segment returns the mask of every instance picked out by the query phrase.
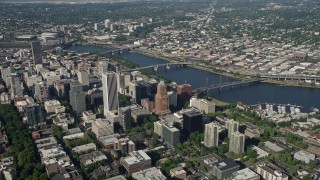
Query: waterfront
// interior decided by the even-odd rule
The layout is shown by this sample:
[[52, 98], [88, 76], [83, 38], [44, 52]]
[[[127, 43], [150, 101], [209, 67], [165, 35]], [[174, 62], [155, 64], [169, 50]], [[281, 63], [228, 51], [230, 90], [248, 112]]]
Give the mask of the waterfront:
[[[270, 103], [289, 104], [303, 106], [303, 111], [308, 111], [312, 107], [319, 108], [320, 96], [320, 89], [296, 87], [283, 86], [275, 84], [265, 83], [255, 83], [255, 84], [239, 87], [222, 89], [222, 91], [215, 91], [211, 92], [211, 96], [221, 101], [230, 102], [235, 102], [240, 101], [247, 104], [265, 103], [266, 102]], [[208, 78], [208, 84], [214, 84], [222, 82], [232, 81], [234, 79], [194, 68], [186, 67], [184, 68], [172, 68], [166, 72], [162, 67], [157, 72], [157, 74], [166, 78], [179, 84], [187, 82], [193, 86], [193, 88], [197, 88], [205, 86], [206, 79]], [[158, 58], [146, 56], [138, 53], [126, 53], [119, 55], [122, 57], [140, 66], [145, 66], [149, 65], [166, 63], [166, 61]], [[102, 52], [110, 50], [109, 48], [89, 46], [72, 46], [67, 49], [69, 50], [87, 52]]]

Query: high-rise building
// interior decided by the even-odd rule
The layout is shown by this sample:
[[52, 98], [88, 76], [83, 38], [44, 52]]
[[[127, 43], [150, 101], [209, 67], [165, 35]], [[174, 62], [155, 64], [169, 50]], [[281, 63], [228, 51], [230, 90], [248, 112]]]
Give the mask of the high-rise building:
[[168, 146], [169, 147], [173, 148], [174, 147], [178, 144], [180, 143], [180, 132], [177, 128], [172, 126], [173, 125], [163, 124], [162, 127], [162, 137], [164, 141]]
[[117, 27], [117, 26], [118, 25], [111, 23], [109, 27], [110, 31], [114, 31]]
[[226, 122], [226, 127], [228, 131], [228, 137], [230, 138], [232, 133], [235, 132], [237, 132], [239, 129], [239, 122], [235, 121], [232, 119], [227, 121]]
[[141, 99], [148, 98], [149, 96], [149, 91], [151, 86], [147, 83], [143, 81], [140, 81], [136, 83], [136, 88], [135, 95], [137, 95], [133, 98], [135, 99], [137, 104], [141, 105]]
[[54, 84], [55, 92], [56, 96], [58, 96], [60, 98], [64, 98], [66, 93], [65, 92], [64, 82], [60, 81], [56, 81]]
[[153, 112], [153, 111], [155, 107], [154, 101], [150, 101], [149, 98], [144, 98], [146, 99], [141, 99], [141, 106], [147, 110], [147, 111], [152, 112]]
[[177, 95], [178, 105], [182, 107], [187, 101], [189, 101], [192, 96], [192, 86], [189, 84], [182, 84], [177, 86]]
[[94, 30], [98, 31], [99, 29], [99, 23], [94, 23], [94, 28], [93, 26]]
[[89, 86], [89, 75], [87, 71], [81, 70], [77, 72], [78, 81], [84, 86]]
[[106, 19], [104, 23], [105, 27], [105, 28], [109, 28], [111, 23], [110, 19]]
[[37, 84], [36, 84], [35, 88], [35, 92], [34, 96], [37, 101], [41, 103], [47, 101], [49, 98], [48, 87], [45, 83], [41, 82]]
[[178, 129], [171, 125], [167, 123], [163, 120], [158, 121], [154, 122], [154, 133], [160, 136], [168, 146], [168, 147], [172, 147], [171, 148], [175, 146], [179, 143], [180, 143], [180, 132]]
[[23, 85], [21, 81], [18, 76], [11, 76], [11, 95], [12, 99], [17, 96], [23, 96]]
[[177, 107], [177, 95], [174, 91], [170, 91], [168, 92], [169, 100], [169, 105], [171, 105], [175, 107]]
[[229, 151], [233, 152], [237, 154], [239, 154], [239, 155], [244, 153], [245, 139], [245, 135], [237, 131], [231, 134], [229, 146]]
[[98, 67], [98, 72], [101, 77], [102, 75], [102, 73], [108, 71], [108, 63], [105, 61], [99, 61], [97, 62], [96, 63], [96, 67]]
[[104, 114], [107, 118], [108, 113], [111, 112], [117, 112], [118, 110], [119, 103], [118, 100], [118, 75], [114, 72], [108, 71], [110, 72], [104, 72], [102, 75], [103, 93], [104, 110]]
[[162, 81], [158, 84], [157, 89], [157, 93], [155, 97], [155, 111], [154, 109], [155, 114], [160, 115], [162, 115], [170, 113], [169, 106], [169, 98], [167, 94], [167, 88], [164, 82]]
[[70, 104], [72, 107], [72, 109], [78, 113], [82, 113], [82, 112], [86, 111], [86, 105], [85, 96], [85, 92], [83, 90], [83, 85], [81, 84], [77, 81], [70, 83], [70, 89], [69, 94]]
[[131, 116], [131, 110], [130, 106], [126, 107], [119, 108], [120, 125], [122, 126], [123, 130], [130, 129], [131, 129], [132, 125]]
[[218, 147], [219, 137], [219, 125], [217, 123], [213, 122], [205, 125], [204, 140], [204, 145], [207, 147]]
[[188, 132], [201, 131], [202, 131], [203, 126], [202, 125], [202, 118], [203, 114], [201, 112], [194, 110], [190, 110], [192, 111], [185, 112], [183, 115], [183, 129], [187, 130]]
[[42, 124], [45, 124], [45, 121], [42, 106], [38, 104], [32, 104], [34, 105], [30, 105], [26, 106], [25, 111], [27, 119], [27, 124], [31, 127], [35, 127]]
[[31, 47], [32, 51], [33, 61], [34, 65], [41, 64], [42, 64], [42, 53], [41, 46], [39, 41], [34, 41], [32, 42], [31, 43]]

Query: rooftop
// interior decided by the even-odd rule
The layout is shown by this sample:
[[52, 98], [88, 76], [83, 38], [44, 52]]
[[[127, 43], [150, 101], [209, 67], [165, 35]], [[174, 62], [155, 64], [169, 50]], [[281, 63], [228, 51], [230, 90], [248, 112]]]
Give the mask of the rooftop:
[[166, 180], [167, 178], [163, 175], [161, 171], [155, 167], [152, 167], [150, 168], [136, 172], [132, 174], [132, 177], [139, 180]]
[[280, 152], [284, 150], [284, 149], [273, 143], [269, 141], [266, 141], [265, 144], [265, 146], [275, 152]]
[[241, 180], [256, 178], [260, 179], [260, 176], [256, 173], [248, 168], [246, 168], [241, 170], [240, 170], [233, 173], [233, 179], [238, 179], [240, 180], [243, 179]]
[[127, 180], [124, 176], [120, 175], [106, 179], [107, 180]]
[[224, 160], [219, 162], [214, 165], [215, 166], [222, 171], [227, 170], [231, 168], [238, 167], [240, 167], [239, 164], [237, 164], [234, 160], [230, 159], [226, 159]]

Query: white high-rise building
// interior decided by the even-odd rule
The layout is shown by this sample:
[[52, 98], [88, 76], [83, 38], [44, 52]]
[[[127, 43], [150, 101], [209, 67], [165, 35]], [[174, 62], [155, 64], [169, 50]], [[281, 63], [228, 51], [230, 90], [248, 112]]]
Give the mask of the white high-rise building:
[[244, 153], [245, 139], [245, 135], [237, 131], [238, 132], [234, 132], [231, 134], [229, 146], [229, 151], [233, 152], [237, 154], [242, 154]]
[[114, 73], [116, 72], [108, 71], [110, 72], [104, 72], [102, 75], [103, 93], [104, 111], [104, 115], [107, 117], [110, 112], [117, 112], [118, 110], [119, 103], [118, 100], [118, 74]]
[[105, 28], [109, 28], [109, 27], [111, 23], [110, 19], [106, 19], [104, 23], [105, 27]]
[[94, 30], [98, 31], [100, 28], [99, 29], [100, 25], [99, 23], [94, 23]]
[[219, 125], [217, 123], [213, 122], [205, 125], [204, 140], [204, 145], [207, 147], [218, 147], [219, 135]]
[[237, 132], [239, 129], [239, 122], [235, 121], [232, 119], [227, 121], [226, 122], [226, 127], [228, 131], [228, 137], [230, 138], [232, 133], [235, 132]]

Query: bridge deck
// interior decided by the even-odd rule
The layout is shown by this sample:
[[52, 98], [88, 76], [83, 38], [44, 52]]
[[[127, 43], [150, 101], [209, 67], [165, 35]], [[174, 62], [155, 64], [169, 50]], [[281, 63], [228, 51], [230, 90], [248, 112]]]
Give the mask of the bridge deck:
[[261, 78], [257, 79], [252, 79], [239, 81], [227, 82], [220, 84], [210, 85], [212, 86], [207, 87], [203, 87], [195, 89], [194, 92], [197, 91], [204, 91], [208, 90], [219, 89], [221, 88], [234, 86], [244, 84], [256, 82], [260, 82], [264, 80], [264, 78]]

